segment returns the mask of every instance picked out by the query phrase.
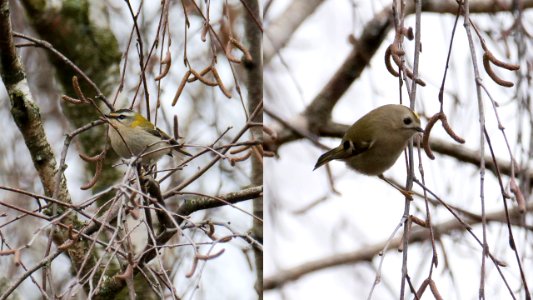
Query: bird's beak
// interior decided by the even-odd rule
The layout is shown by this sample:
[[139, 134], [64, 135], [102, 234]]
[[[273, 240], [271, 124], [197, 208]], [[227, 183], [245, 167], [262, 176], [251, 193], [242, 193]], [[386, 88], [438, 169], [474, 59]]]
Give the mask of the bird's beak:
[[111, 112], [107, 114], [104, 114], [104, 117], [108, 119], [116, 119], [117, 116], [116, 115], [114, 112]]
[[419, 132], [425, 132], [423, 131], [425, 130], [420, 127], [416, 127], [415, 130]]

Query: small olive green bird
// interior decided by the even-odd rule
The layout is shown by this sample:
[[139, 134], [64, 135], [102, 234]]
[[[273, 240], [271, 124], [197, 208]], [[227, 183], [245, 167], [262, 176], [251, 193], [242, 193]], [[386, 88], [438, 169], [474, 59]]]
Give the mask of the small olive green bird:
[[400, 155], [407, 145], [411, 137], [419, 132], [423, 132], [418, 115], [409, 108], [405, 106], [396, 104], [389, 104], [377, 108], [371, 111], [354, 123], [347, 131], [343, 137], [339, 146], [325, 153], [319, 157], [314, 168], [315, 169], [333, 160], [344, 160], [350, 166], [359, 172], [368, 175], [376, 175], [404, 193], [405, 191], [391, 183], [382, 176], [383, 172], [392, 167]]
[[110, 124], [108, 130], [111, 146], [116, 153], [123, 158], [129, 158], [133, 156], [141, 156], [141, 161], [143, 164], [154, 163], [164, 155], [172, 155], [172, 151], [178, 152], [183, 155], [192, 156], [189, 153], [181, 149], [181, 145], [177, 141], [139, 114], [129, 109], [121, 109], [106, 115], [107, 119]]

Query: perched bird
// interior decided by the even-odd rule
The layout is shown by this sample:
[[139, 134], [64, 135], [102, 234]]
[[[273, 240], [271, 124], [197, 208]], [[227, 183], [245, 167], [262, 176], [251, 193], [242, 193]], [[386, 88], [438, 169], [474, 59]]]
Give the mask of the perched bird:
[[140, 156], [143, 164], [154, 163], [166, 154], [171, 155], [172, 151], [178, 152], [183, 155], [192, 156], [189, 153], [181, 149], [181, 145], [177, 141], [139, 114], [129, 109], [121, 109], [107, 114], [106, 117], [109, 123], [108, 133], [110, 140], [111, 146], [116, 153], [123, 158], [129, 158], [133, 156]]
[[423, 132], [418, 115], [406, 106], [394, 104], [389, 104], [377, 108], [371, 111], [354, 123], [347, 131], [343, 137], [340, 145], [320, 156], [314, 168], [315, 169], [333, 160], [343, 160], [354, 169], [359, 172], [368, 175], [377, 175], [397, 189], [405, 195], [410, 197], [410, 193], [398, 187], [382, 176], [383, 172], [390, 168], [396, 161], [407, 145], [410, 138], [418, 132]]

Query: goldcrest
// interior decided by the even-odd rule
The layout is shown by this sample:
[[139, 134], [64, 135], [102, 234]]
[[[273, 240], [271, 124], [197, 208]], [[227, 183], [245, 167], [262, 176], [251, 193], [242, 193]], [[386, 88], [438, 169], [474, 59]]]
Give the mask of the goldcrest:
[[190, 154], [181, 149], [177, 141], [161, 130], [141, 115], [129, 109], [121, 109], [106, 115], [109, 123], [108, 133], [112, 149], [122, 158], [129, 158], [133, 156], [140, 156], [142, 164], [154, 163], [164, 155], [171, 154], [173, 150], [187, 156], [191, 156]]
[[377, 108], [371, 111], [354, 123], [346, 132], [339, 146], [327, 152], [320, 156], [315, 166], [315, 169], [333, 160], [343, 160], [354, 169], [359, 172], [368, 175], [380, 175], [394, 164], [407, 145], [410, 138], [418, 132], [423, 132], [418, 115], [409, 108], [402, 105], [392, 104], [388, 104]]

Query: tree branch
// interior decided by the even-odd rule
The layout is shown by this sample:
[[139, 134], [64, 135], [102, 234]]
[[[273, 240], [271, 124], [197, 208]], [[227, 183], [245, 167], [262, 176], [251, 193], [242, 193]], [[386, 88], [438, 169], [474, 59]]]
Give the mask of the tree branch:
[[[255, 22], [257, 19], [262, 21], [261, 14], [261, 6], [260, 1], [254, 0], [244, 0], [245, 6], [249, 9], [246, 14], [244, 24], [246, 40], [249, 45], [249, 50], [251, 57], [251, 61], [245, 61], [246, 82], [248, 103], [248, 110], [253, 111], [262, 104], [263, 96], [263, 56], [262, 47], [263, 35], [261, 30]], [[262, 244], [263, 240], [263, 199], [262, 194], [259, 194], [253, 201], [253, 224], [251, 230], [252, 236]], [[261, 157], [262, 151], [261, 146], [257, 146], [249, 150], [260, 155], [252, 155], [251, 162], [251, 184], [260, 186], [263, 182], [263, 162]], [[263, 298], [263, 253], [261, 249], [254, 247], [255, 266], [257, 270], [255, 288], [257, 292], [259, 300]], [[262, 126], [249, 128], [254, 140], [262, 140]], [[256, 115], [251, 121], [263, 124], [263, 114], [261, 109], [261, 113]]]
[[263, 39], [264, 47], [264, 63], [266, 66], [276, 54], [281, 49], [286, 45], [293, 35], [296, 30], [325, 0], [293, 0], [284, 12], [280, 14], [277, 18], [269, 23], [268, 29], [264, 32], [265, 38]]
[[[15, 48], [12, 29], [10, 20], [9, 1], [5, 0], [0, 0], [0, 75], [7, 90], [11, 105], [11, 113], [21, 133], [32, 158], [33, 164], [38, 174], [46, 196], [55, 198], [64, 203], [72, 203], [66, 184], [66, 179], [62, 173], [60, 177], [60, 185], [55, 184], [56, 174], [63, 172], [57, 169], [57, 163], [51, 147], [46, 136], [38, 107], [31, 94], [23, 67], [17, 54]], [[78, 241], [66, 251], [70, 257], [75, 269], [79, 270], [86, 253], [86, 242]], [[59, 246], [69, 240], [68, 232], [58, 226], [53, 235], [53, 240]], [[62, 223], [76, 227], [78, 220], [75, 214], [71, 213], [61, 219]], [[61, 214], [62, 207], [58, 207], [56, 216]], [[56, 187], [58, 191], [54, 194]]]
[[[266, 30], [264, 44], [265, 48], [264, 55], [264, 62], [267, 66], [274, 55], [284, 48], [300, 25], [306, 21], [323, 2], [323, 0], [293, 0], [284, 12], [275, 19], [271, 21], [269, 26]], [[470, 1], [470, 13], [495, 13], [512, 10], [512, 1], [491, 1], [479, 0], [477, 1]], [[422, 2], [422, 12], [441, 13], [456, 14], [457, 10], [457, 2], [453, 0], [427, 0]], [[520, 4], [525, 8], [529, 8], [533, 7], [533, 0], [527, 0]], [[408, 2], [406, 14], [410, 14], [414, 13], [414, 6], [412, 2]]]
[[[432, 151], [455, 158], [460, 161], [471, 164], [476, 167], [480, 165], [481, 159], [478, 152], [459, 145], [453, 144], [438, 138], [432, 138], [428, 141]], [[266, 149], [275, 152], [280, 146], [298, 139], [304, 137], [305, 130], [301, 128], [289, 128], [290, 124], [285, 122], [284, 127], [279, 127], [278, 132], [288, 132], [282, 135], [278, 139], [274, 140], [267, 137], [265, 140], [265, 145]], [[333, 137], [342, 138], [349, 127], [348, 125], [331, 122], [322, 126], [317, 129], [317, 134], [323, 137]], [[507, 162], [500, 160], [493, 161], [491, 156], [487, 155], [484, 159], [486, 168], [496, 175], [496, 163], [500, 173], [508, 176], [512, 176], [511, 162]], [[533, 170], [525, 169], [521, 170], [515, 165], [515, 172], [526, 172], [525, 178], [529, 178], [531, 184], [533, 185]], [[311, 135], [306, 134], [304, 138], [310, 138]]]
[[[338, 101], [351, 85], [359, 77], [381, 45], [392, 25], [392, 6], [388, 6], [378, 13], [366, 24], [352, 50], [334, 75], [310, 103], [302, 114], [306, 125], [305, 131], [309, 131], [316, 134], [320, 133], [322, 127], [327, 126], [331, 117], [331, 112]], [[470, 1], [470, 13], [492, 13], [509, 11], [513, 8], [511, 1]], [[457, 2], [452, 0], [432, 0], [423, 2], [422, 12], [428, 12], [457, 14]], [[274, 149], [270, 148], [267, 150], [274, 151], [284, 143], [299, 139], [300, 135], [287, 128], [279, 128], [276, 133], [278, 138]], [[407, 2], [406, 14], [411, 14], [415, 11], [413, 2]], [[533, 0], [527, 0], [521, 4], [524, 9], [533, 8]], [[266, 136], [266, 144], [272, 144]]]
[[[355, 44], [353, 48], [341, 66], [333, 76], [305, 110], [304, 115], [307, 119], [309, 129], [314, 132], [329, 120], [333, 109], [337, 102], [367, 66], [385, 38], [392, 24], [392, 9], [389, 6], [379, 13], [371, 20], [367, 23], [361, 35]], [[282, 137], [288, 132], [279, 132], [278, 136]]]
[[215, 197], [198, 197], [187, 200], [184, 204], [181, 205], [176, 213], [179, 215], [189, 215], [197, 211], [213, 208], [220, 207], [228, 204], [217, 199], [221, 199], [229, 203], [233, 204], [247, 200], [253, 199], [262, 196], [263, 190], [263, 185], [258, 186], [247, 188], [240, 191], [225, 194], [220, 196]]
[[[264, 281], [265, 290], [280, 288], [285, 284], [296, 280], [308, 274], [325, 269], [348, 264], [354, 264], [364, 262], [368, 262], [381, 253], [389, 241], [384, 241], [371, 245], [365, 245], [360, 249], [353, 252], [335, 254], [331, 256], [311, 261], [289, 269], [279, 271], [276, 275], [265, 278]], [[439, 237], [451, 234], [453, 232], [466, 230], [464, 226], [458, 220], [455, 219], [432, 226], [435, 234], [435, 240]], [[430, 231], [422, 227], [417, 230], [413, 230], [409, 237], [409, 244], [424, 242], [430, 239]], [[506, 223], [506, 212], [504, 210], [487, 214], [487, 222], [495, 222]], [[523, 215], [519, 213], [519, 208], [516, 207], [509, 211], [510, 215], [516, 226], [525, 226], [519, 220]], [[402, 243], [401, 236], [391, 240], [388, 249], [397, 249]], [[478, 218], [470, 218], [471, 221], [469, 225], [481, 224], [481, 217]], [[533, 211], [533, 203], [530, 203], [526, 211]], [[533, 230], [531, 227], [527, 229]]]
[[[178, 211], [174, 214], [181, 216], [186, 216], [201, 210], [223, 206], [229, 203], [233, 204], [247, 200], [253, 199], [258, 197], [262, 197], [263, 189], [262, 185], [249, 188], [240, 191], [226, 194], [215, 197], [199, 197], [188, 200], [178, 208]], [[99, 293], [95, 294], [95, 299], [107, 299], [114, 298], [126, 285], [126, 281], [123, 280], [114, 276], [103, 286]], [[157, 246], [148, 245], [141, 257], [135, 260], [140, 264], [146, 264], [156, 256], [156, 252]], [[171, 239], [179, 230], [168, 230], [161, 233], [156, 239], [156, 245], [163, 245]], [[177, 223], [181, 224], [185, 219], [181, 217], [175, 219]], [[139, 269], [135, 267], [135, 274], [137, 274]]]

